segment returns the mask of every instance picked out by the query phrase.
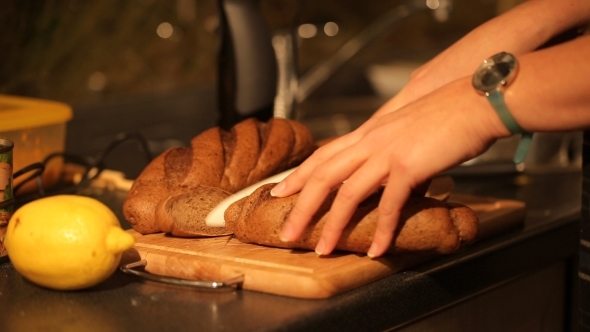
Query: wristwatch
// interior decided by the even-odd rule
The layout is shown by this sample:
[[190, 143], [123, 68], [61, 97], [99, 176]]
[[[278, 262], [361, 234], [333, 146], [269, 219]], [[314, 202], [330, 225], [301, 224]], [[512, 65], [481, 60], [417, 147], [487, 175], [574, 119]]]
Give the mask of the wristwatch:
[[521, 134], [521, 138], [518, 145], [514, 158], [514, 163], [518, 164], [523, 162], [528, 151], [532, 138], [533, 133], [523, 130], [512, 116], [504, 101], [503, 90], [513, 81], [517, 74], [518, 70], [518, 62], [515, 56], [509, 53], [501, 52], [485, 60], [473, 75], [472, 84], [477, 91], [486, 96], [502, 121], [512, 134]]

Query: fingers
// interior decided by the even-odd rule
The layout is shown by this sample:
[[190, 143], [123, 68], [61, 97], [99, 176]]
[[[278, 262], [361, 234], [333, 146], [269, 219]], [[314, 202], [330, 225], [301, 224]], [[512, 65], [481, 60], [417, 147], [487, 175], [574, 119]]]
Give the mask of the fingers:
[[334, 170], [334, 166], [327, 165], [323, 162], [329, 159], [333, 156], [349, 147], [356, 140], [353, 134], [349, 134], [341, 137], [317, 150], [289, 176], [274, 187], [271, 192], [271, 195], [277, 197], [285, 197], [293, 194], [301, 190], [299, 197], [296, 204], [292, 209], [286, 222], [279, 236], [284, 242], [294, 241], [299, 238], [310, 221], [313, 215], [321, 205], [329, 193], [335, 186], [340, 184], [353, 171], [349, 171], [350, 167]]
[[340, 137], [318, 149], [290, 175], [276, 185], [271, 191], [271, 195], [275, 197], [284, 197], [289, 196], [298, 192], [301, 190], [316, 168], [330, 158], [351, 145], [358, 141], [357, 134], [351, 133]]
[[411, 187], [406, 185], [402, 185], [391, 176], [383, 192], [378, 208], [379, 215], [376, 229], [371, 246], [367, 253], [368, 256], [374, 258], [385, 254], [391, 245], [399, 222], [401, 211], [411, 191]]
[[315, 250], [318, 255], [327, 255], [331, 253], [337, 245], [343, 230], [351, 219], [359, 204], [375, 191], [380, 185], [384, 176], [386, 175], [387, 169], [383, 167], [383, 162], [371, 164], [367, 163], [364, 164], [352, 174], [340, 188], [333, 202], [326, 221], [323, 227], [321, 236]]
[[[329, 161], [316, 166], [312, 171], [286, 221], [281, 232], [280, 236], [283, 241], [294, 241], [300, 236], [313, 217], [313, 214], [317, 211], [333, 188], [339, 185], [353, 173], [364, 162], [366, 155], [344, 152], [342, 152], [329, 159]], [[338, 238], [340, 233], [337, 233]]]
[[[334, 187], [341, 186], [333, 202], [316, 248], [316, 253], [320, 255], [328, 255], [334, 250], [344, 229], [356, 210], [359, 204], [377, 189], [384, 181], [391, 182], [387, 149], [374, 149], [382, 140], [381, 135], [376, 135], [379, 139], [363, 140], [363, 143], [359, 142], [344, 144], [336, 141], [319, 150], [292, 174], [275, 187], [273, 195], [279, 192], [281, 196], [291, 194], [290, 190], [302, 186], [301, 192], [284, 225], [280, 235], [281, 240], [289, 242], [297, 240], [302, 234], [314, 215]], [[385, 253], [391, 242], [399, 216], [399, 207], [384, 205], [384, 217], [380, 215], [380, 219], [370, 253], [374, 258]], [[398, 181], [392, 186], [409, 186]], [[409, 196], [410, 189], [404, 190]], [[406, 197], [402, 197], [400, 201], [404, 202]]]
[[[394, 238], [402, 208], [414, 189], [414, 195], [424, 195], [429, 178], [484, 151], [493, 136], [482, 126], [473, 126], [472, 118], [466, 116], [475, 102], [469, 94], [462, 104], [453, 96], [470, 83], [466, 80], [460, 80], [441, 91], [436, 91], [398, 110], [385, 112], [394, 106], [383, 107], [385, 113], [373, 117], [354, 132], [344, 136], [320, 148], [293, 173], [273, 189], [273, 196], [284, 197], [302, 190], [281, 233], [281, 238], [287, 242], [298, 239], [331, 190], [345, 180], [332, 205], [315, 252], [324, 255], [329, 254], [335, 247], [343, 231], [357, 207], [376, 187], [386, 181], [386, 186], [379, 204], [377, 228], [368, 253], [369, 257], [377, 257], [386, 253]], [[487, 112], [481, 118], [487, 119]]]
[[291, 210], [287, 219], [279, 236], [282, 241], [288, 242], [297, 240], [301, 235], [313, 216], [320, 206], [325, 198], [330, 192], [330, 186], [311, 186], [307, 185], [301, 192], [296, 203]]

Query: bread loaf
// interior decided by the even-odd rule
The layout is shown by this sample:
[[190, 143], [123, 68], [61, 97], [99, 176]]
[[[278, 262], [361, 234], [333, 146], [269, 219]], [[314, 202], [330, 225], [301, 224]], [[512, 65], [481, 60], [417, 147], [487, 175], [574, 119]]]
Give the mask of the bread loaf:
[[226, 196], [268, 177], [298, 165], [316, 149], [311, 132], [305, 126], [293, 120], [274, 118], [265, 123], [251, 118], [238, 123], [229, 131], [225, 131], [218, 127], [211, 128], [193, 138], [189, 147], [172, 148], [162, 153], [149, 164], [136, 179], [123, 204], [123, 215], [135, 230], [142, 234], [165, 232], [180, 236], [204, 236], [226, 234], [227, 230], [206, 227], [204, 218], [211, 209]]
[[[465, 206], [447, 203], [429, 197], [411, 197], [402, 210], [397, 230], [388, 253], [429, 251], [448, 254], [456, 251], [464, 244], [474, 241], [478, 232], [478, 220], [474, 211]], [[314, 249], [319, 239], [329, 209], [336, 195], [337, 188], [325, 200], [300, 239], [293, 242], [282, 242], [279, 238], [279, 233], [296, 201], [298, 194], [282, 198], [271, 197], [270, 191], [275, 184], [267, 184], [259, 188], [249, 196], [232, 204], [225, 213], [226, 228], [233, 233], [235, 237], [242, 241], [277, 247], [289, 248]], [[376, 228], [378, 213], [378, 205], [381, 194], [379, 190], [360, 204], [343, 232], [336, 249], [347, 251], [366, 253], [370, 247]]]

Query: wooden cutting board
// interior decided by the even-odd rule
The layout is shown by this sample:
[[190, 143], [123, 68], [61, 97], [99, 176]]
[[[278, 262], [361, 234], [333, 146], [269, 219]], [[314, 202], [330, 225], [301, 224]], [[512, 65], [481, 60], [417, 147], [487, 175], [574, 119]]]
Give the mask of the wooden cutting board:
[[[153, 274], [193, 280], [220, 281], [243, 276], [242, 288], [257, 291], [293, 297], [315, 299], [327, 298], [364, 285], [413, 266], [432, 258], [433, 254], [395, 255], [373, 259], [364, 255], [352, 253], [340, 253], [321, 258], [311, 251], [275, 248], [243, 243], [231, 236], [188, 239], [170, 237], [161, 233], [145, 235], [129, 230], [138, 240], [133, 248], [125, 253], [123, 263], [142, 259], [146, 261], [145, 271]], [[525, 203], [517, 201], [452, 194], [448, 201], [466, 204], [478, 214], [480, 225], [479, 241], [523, 224], [525, 213]]]

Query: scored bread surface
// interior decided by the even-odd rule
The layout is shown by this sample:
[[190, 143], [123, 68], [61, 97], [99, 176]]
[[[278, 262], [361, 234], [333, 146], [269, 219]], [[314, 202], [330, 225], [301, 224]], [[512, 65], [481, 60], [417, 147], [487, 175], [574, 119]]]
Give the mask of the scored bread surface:
[[[470, 208], [456, 204], [448, 204], [432, 198], [423, 197], [410, 199], [403, 208], [397, 230], [389, 251], [391, 253], [423, 251], [445, 253], [451, 253], [460, 249], [463, 245], [474, 241], [477, 236], [478, 224], [477, 216]], [[281, 198], [272, 197], [269, 192], [275, 184], [268, 184], [259, 188], [251, 195], [231, 205], [225, 212], [226, 228], [233, 232], [235, 237], [245, 242], [251, 242], [275, 247], [308, 249], [313, 250], [318, 242], [330, 208], [337, 191], [333, 191], [322, 204], [299, 240], [291, 242], [284, 242], [280, 240], [279, 234], [299, 194]], [[375, 233], [378, 217], [378, 205], [381, 194], [380, 190], [369, 197], [358, 206], [351, 219], [343, 231], [336, 249], [364, 253], [368, 251]]]
[[[206, 130], [192, 139], [190, 147], [173, 148], [166, 151], [150, 162], [135, 181], [127, 196], [123, 206], [123, 214], [135, 230], [143, 234], [159, 232], [167, 232], [181, 236], [200, 236], [213, 235], [227, 231], [210, 228], [203, 228], [200, 220], [190, 219], [210, 209], [215, 205], [205, 203], [198, 198], [203, 192], [203, 187], [215, 188], [228, 193], [234, 193], [269, 176], [276, 174], [298, 165], [310, 155], [316, 148], [311, 134], [305, 126], [293, 120], [274, 118], [265, 123], [254, 119], [247, 119], [237, 124], [228, 132], [216, 127]], [[204, 206], [195, 210], [193, 204]]]

